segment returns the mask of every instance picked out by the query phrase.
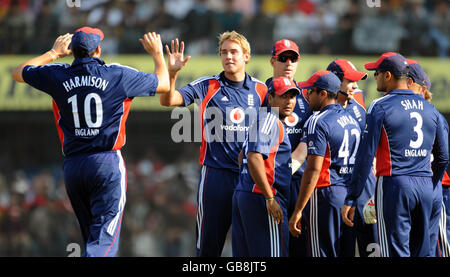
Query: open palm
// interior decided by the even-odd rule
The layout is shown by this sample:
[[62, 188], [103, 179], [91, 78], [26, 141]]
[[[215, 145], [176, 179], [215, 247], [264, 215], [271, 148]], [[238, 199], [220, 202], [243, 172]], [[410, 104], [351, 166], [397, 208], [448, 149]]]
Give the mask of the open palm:
[[184, 56], [184, 42], [179, 43], [178, 37], [175, 41], [173, 39], [171, 42], [171, 46], [170, 50], [168, 45], [165, 46], [167, 54], [168, 54], [168, 68], [169, 72], [177, 72], [183, 68], [187, 63], [191, 57], [189, 56], [188, 55], [185, 59]]

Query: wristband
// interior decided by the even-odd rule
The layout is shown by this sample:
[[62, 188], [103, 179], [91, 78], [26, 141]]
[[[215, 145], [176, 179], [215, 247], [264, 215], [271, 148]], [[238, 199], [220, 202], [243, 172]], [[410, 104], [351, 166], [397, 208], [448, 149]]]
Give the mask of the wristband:
[[53, 49], [50, 50], [46, 53], [49, 53], [52, 58], [52, 61], [55, 61], [58, 57], [58, 53]]
[[265, 199], [266, 201], [275, 200], [275, 197], [270, 197], [272, 198], [267, 198]]

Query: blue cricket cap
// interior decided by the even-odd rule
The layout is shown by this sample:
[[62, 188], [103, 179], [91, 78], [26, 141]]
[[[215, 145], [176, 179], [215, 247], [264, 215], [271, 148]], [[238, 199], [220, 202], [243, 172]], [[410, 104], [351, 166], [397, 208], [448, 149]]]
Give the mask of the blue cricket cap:
[[382, 54], [380, 58], [375, 62], [371, 62], [365, 63], [365, 68], [368, 70], [376, 70], [384, 72], [388, 71], [392, 73], [395, 77], [407, 76], [409, 68], [408, 64], [405, 57], [398, 53], [394, 52], [388, 52], [383, 54]]
[[431, 91], [431, 82], [428, 75], [425, 72], [420, 64], [416, 61], [411, 59], [407, 59], [407, 61], [409, 65], [409, 71], [408, 76], [412, 78], [414, 82], [420, 85], [425, 85], [429, 91], [430, 89]]
[[325, 70], [321, 70], [316, 72], [306, 81], [300, 82], [298, 84], [300, 88], [305, 89], [319, 88], [323, 90], [326, 90], [332, 92], [337, 92], [340, 90], [341, 82], [337, 76], [333, 73], [329, 71]]
[[77, 48], [86, 50], [89, 53], [95, 50], [103, 39], [104, 38], [104, 34], [103, 33], [100, 29], [96, 28], [87, 27], [83, 27], [76, 30], [72, 38], [71, 46], [72, 50]]

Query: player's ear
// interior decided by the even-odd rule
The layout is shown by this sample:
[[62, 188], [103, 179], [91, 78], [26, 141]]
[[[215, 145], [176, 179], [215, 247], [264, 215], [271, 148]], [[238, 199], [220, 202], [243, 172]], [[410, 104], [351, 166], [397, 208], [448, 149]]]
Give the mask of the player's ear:
[[270, 63], [272, 66], [273, 67], [275, 63], [276, 59], [273, 57], [270, 58]]
[[412, 86], [414, 82], [412, 78], [410, 77], [408, 77], [407, 82], [408, 87], [411, 87]]
[[250, 60], [251, 56], [251, 54], [250, 53], [246, 53], [245, 52], [244, 57], [245, 64], [248, 64]]
[[384, 75], [384, 78], [387, 80], [389, 80], [393, 78], [393, 76], [391, 72], [390, 71], [386, 71]]
[[320, 96], [328, 97], [328, 92], [325, 90], [321, 89], [319, 93]]

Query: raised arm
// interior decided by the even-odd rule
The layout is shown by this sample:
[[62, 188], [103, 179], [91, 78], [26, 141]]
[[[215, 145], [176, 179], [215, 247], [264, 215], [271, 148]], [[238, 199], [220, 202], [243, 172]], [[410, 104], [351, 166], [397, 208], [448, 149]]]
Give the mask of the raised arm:
[[168, 69], [170, 85], [168, 92], [161, 95], [160, 100], [161, 105], [166, 106], [179, 106], [184, 104], [184, 100], [180, 92], [175, 88], [178, 73], [187, 63], [191, 57], [190, 56], [184, 57], [184, 41], [179, 42], [178, 38], [174, 41], [173, 39], [171, 42], [171, 50], [166, 44], [166, 51], [168, 55]]
[[56, 59], [64, 57], [71, 53], [71, 49], [68, 49], [71, 39], [73, 35], [68, 33], [67, 34], [59, 36], [55, 41], [52, 49], [39, 56], [33, 58], [29, 60], [15, 68], [12, 72], [12, 77], [15, 81], [20, 82], [24, 82], [22, 75], [23, 70], [25, 66], [29, 65], [34, 66], [40, 66], [56, 60]]
[[154, 61], [155, 67], [154, 71], [158, 78], [158, 86], [156, 92], [159, 93], [166, 93], [169, 89], [169, 77], [164, 57], [163, 49], [161, 40], [160, 35], [153, 32], [145, 33], [143, 37], [139, 39], [145, 50], [152, 56]]

